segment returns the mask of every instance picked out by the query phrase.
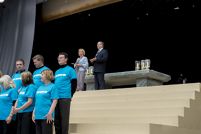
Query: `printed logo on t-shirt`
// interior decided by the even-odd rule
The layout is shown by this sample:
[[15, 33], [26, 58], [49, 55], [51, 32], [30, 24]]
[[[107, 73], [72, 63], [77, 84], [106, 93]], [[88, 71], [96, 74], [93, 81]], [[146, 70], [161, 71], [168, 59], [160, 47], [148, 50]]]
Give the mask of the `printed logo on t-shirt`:
[[36, 74], [32, 77], [38, 77], [42, 76], [42, 74]]
[[24, 95], [26, 93], [23, 91], [18, 94]]
[[8, 96], [8, 94], [0, 94], [0, 96]]
[[65, 77], [67, 75], [65, 74], [58, 74], [54, 77], [56, 78], [57, 77]]
[[37, 91], [36, 94], [44, 94], [48, 92], [49, 91]]
[[21, 80], [20, 76], [19, 78], [15, 78], [13, 79], [14, 81], [17, 80]]

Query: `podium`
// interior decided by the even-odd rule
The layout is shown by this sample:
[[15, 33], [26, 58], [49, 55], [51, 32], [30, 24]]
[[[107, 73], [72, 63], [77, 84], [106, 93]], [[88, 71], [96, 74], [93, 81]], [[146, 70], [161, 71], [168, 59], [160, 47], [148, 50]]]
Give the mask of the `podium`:
[[[122, 72], [108, 73], [105, 74], [106, 89], [109, 89], [118, 86], [123, 86], [136, 85], [136, 87], [151, 86], [153, 86], [162, 85], [162, 84], [171, 80], [171, 76], [167, 74], [162, 73], [154, 70], [150, 70], [148, 69], [146, 70], [126, 71]], [[88, 75], [85, 77], [86, 89], [87, 90], [95, 90], [95, 88], [94, 75]]]

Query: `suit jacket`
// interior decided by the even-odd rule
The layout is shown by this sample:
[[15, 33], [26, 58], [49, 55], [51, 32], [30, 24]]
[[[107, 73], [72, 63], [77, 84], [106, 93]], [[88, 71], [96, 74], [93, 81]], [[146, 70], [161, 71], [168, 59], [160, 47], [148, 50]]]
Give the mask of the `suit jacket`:
[[106, 63], [108, 59], [108, 53], [106, 49], [102, 49], [101, 51], [96, 54], [96, 61], [94, 63], [94, 72], [101, 72], [105, 73], [106, 67]]

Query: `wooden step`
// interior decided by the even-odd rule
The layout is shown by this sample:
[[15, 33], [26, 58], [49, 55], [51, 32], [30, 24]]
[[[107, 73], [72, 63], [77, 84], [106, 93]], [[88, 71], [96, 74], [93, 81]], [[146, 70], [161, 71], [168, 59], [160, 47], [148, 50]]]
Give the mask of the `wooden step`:
[[113, 134], [120, 133], [120, 132], [125, 134], [129, 133], [134, 132], [137, 134], [148, 134], [150, 130], [149, 129], [149, 124], [141, 123], [143, 124], [106, 124], [102, 123], [104, 124], [71, 124], [70, 127], [70, 132], [83, 133], [89, 133], [94, 134], [98, 132], [99, 133], [109, 134]]
[[118, 117], [122, 115], [125, 115], [133, 117], [134, 116], [169, 116], [178, 115], [183, 116], [184, 114], [184, 108], [178, 107], [166, 108], [167, 107], [163, 108], [149, 108], [139, 109], [135, 108], [125, 109], [117, 109], [119, 110], [113, 109], [90, 109], [92, 110], [85, 109], [75, 110], [71, 109], [70, 116], [75, 117], [84, 117], [91, 116], [89, 117], [111, 116], [116, 116]]
[[164, 94], [166, 93], [162, 94], [161, 93], [153, 94], [146, 94], [140, 95], [132, 94], [128, 95], [114, 96], [107, 96], [95, 97], [97, 96], [86, 98], [88, 97], [77, 97], [72, 100], [72, 103], [81, 102], [102, 102], [119, 101], [129, 101], [127, 102], [131, 101], [146, 100], [157, 100], [174, 99], [194, 99], [195, 97], [195, 92], [191, 91], [187, 91], [189, 92], [184, 92], [176, 94], [177, 93], [170, 93]]
[[133, 108], [154, 107], [160, 107], [162, 108], [169, 107], [173, 106], [171, 107], [189, 107], [190, 103], [190, 101], [188, 100], [179, 99], [175, 100], [167, 100], [155, 101], [151, 101], [131, 102], [123, 102], [115, 103], [111, 102], [105, 103], [75, 103], [77, 104], [72, 103], [71, 108], [73, 110], [78, 109], [76, 110], [83, 109], [90, 109], [88, 110], [97, 109], [109, 109], [113, 108], [116, 109]]
[[87, 97], [102, 96], [119, 95], [128, 95], [133, 93], [136, 94], [147, 94], [162, 93], [175, 92], [196, 91], [200, 91], [200, 83], [193, 83], [191, 84], [184, 84], [170, 85], [154, 86], [144, 87], [126, 88], [121, 89], [97, 90], [90, 91], [78, 92], [77, 91], [74, 95], [74, 97], [80, 96], [78, 97]]
[[96, 124], [103, 123], [108, 124], [117, 123], [115, 124], [132, 123], [147, 123], [162, 124], [169, 125], [178, 126], [178, 116], [166, 116], [160, 117], [162, 116], [158, 116], [136, 117], [125, 116], [123, 117], [91, 117], [71, 117], [70, 119], [70, 123], [73, 124], [83, 124], [87, 123]]
[[[70, 134], [200, 134], [201, 132], [201, 130], [197, 129], [192, 129], [182, 128], [173, 126], [154, 124], [105, 124], [76, 124], [78, 125], [73, 125], [70, 127], [72, 130], [72, 127], [74, 131], [79, 131], [77, 132], [70, 132]], [[71, 129], [70, 131], [72, 131]]]
[[173, 126], [161, 125], [151, 124], [150, 126], [151, 130], [150, 128], [150, 133], [148, 134], [200, 134], [201, 132], [201, 130], [197, 129], [192, 129], [177, 127]]

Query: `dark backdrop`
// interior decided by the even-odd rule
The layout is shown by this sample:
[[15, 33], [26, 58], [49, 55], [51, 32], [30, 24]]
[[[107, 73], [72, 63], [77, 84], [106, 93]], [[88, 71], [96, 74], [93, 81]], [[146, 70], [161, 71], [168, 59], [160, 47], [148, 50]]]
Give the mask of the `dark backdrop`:
[[[37, 15], [35, 37], [32, 56], [39, 53], [44, 55], [46, 64], [48, 66], [54, 71], [58, 68], [57, 59], [58, 53], [61, 51], [66, 51], [69, 55], [69, 63], [75, 62], [77, 55], [77, 48], [84, 48], [86, 51], [86, 56], [91, 59], [95, 54], [97, 50], [96, 45], [97, 41], [101, 40], [105, 42], [105, 47], [109, 52], [109, 59], [107, 68], [107, 72], [116, 72], [121, 71], [134, 70], [135, 60], [140, 60], [148, 58], [151, 59], [151, 69], [172, 75], [172, 80], [168, 83], [176, 83], [180, 73], [183, 73], [187, 78], [189, 82], [201, 82], [200, 71], [201, 68], [200, 63], [201, 62], [199, 45], [201, 44], [200, 37], [200, 27], [201, 23], [200, 18], [201, 14], [200, 9], [200, 0], [152, 0], [125, 0], [125, 1], [98, 8], [69, 16], [46, 23], [43, 23], [41, 19], [41, 5], [38, 5], [37, 10]], [[30, 70], [34, 69], [33, 64], [30, 65]]]

